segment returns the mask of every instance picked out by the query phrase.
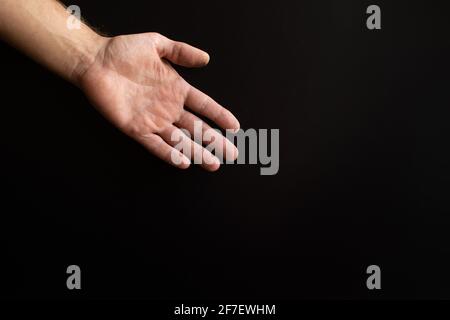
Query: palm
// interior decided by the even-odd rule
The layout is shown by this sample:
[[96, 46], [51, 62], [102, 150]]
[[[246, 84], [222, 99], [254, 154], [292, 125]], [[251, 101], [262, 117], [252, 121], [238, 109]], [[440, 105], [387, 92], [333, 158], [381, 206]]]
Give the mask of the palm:
[[[197, 66], [207, 64], [208, 57], [205, 53], [188, 45], [174, 42], [157, 34], [142, 34], [112, 38], [99, 54], [95, 62], [84, 75], [82, 86], [89, 98], [102, 114], [123, 131], [144, 145], [154, 154], [165, 160], [182, 168], [186, 168], [189, 162], [183, 154], [178, 156], [184, 160], [179, 163], [174, 163], [173, 158], [174, 151], [173, 147], [177, 142], [172, 141], [171, 137], [182, 128], [192, 132], [195, 120], [201, 120], [185, 109], [184, 105], [210, 118], [226, 129], [238, 129], [239, 124], [231, 113], [216, 103], [210, 98], [188, 84], [163, 57], [176, 63], [188, 66]], [[204, 168], [215, 171], [219, 165], [211, 153], [183, 135], [185, 142], [191, 146], [192, 154], [201, 152]], [[224, 150], [228, 145], [228, 153], [231, 149], [229, 141], [220, 135], [215, 139], [223, 139]], [[203, 128], [208, 128], [206, 124], [202, 123]], [[233, 146], [233, 158], [236, 153]]]

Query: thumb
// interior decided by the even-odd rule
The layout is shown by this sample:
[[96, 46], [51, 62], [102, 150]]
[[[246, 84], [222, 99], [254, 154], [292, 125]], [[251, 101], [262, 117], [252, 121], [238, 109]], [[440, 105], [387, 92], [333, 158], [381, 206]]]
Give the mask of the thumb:
[[199, 49], [182, 42], [174, 41], [167, 38], [160, 42], [161, 47], [160, 50], [160, 54], [161, 58], [164, 58], [175, 64], [177, 64], [186, 67], [202, 67], [208, 64], [210, 59], [209, 54]]

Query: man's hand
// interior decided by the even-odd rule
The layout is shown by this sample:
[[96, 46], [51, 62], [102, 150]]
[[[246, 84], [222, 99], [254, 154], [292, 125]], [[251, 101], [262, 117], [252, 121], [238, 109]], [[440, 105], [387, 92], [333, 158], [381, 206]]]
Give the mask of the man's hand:
[[[93, 63], [79, 77], [79, 85], [102, 114], [124, 132], [144, 145], [150, 152], [162, 159], [180, 168], [188, 168], [191, 160], [173, 147], [182, 144], [185, 150], [189, 149], [192, 158], [201, 159], [202, 167], [213, 172], [219, 168], [220, 162], [214, 155], [183, 133], [180, 128], [188, 130], [194, 136], [194, 122], [198, 120], [204, 130], [209, 130], [209, 126], [184, 107], [210, 119], [224, 129], [239, 130], [239, 123], [231, 113], [202, 92], [188, 84], [174, 69], [169, 62], [188, 67], [196, 67], [205, 66], [209, 60], [208, 54], [184, 43], [176, 42], [156, 33], [137, 34], [139, 35], [121, 36], [109, 39], [99, 51]], [[221, 147], [217, 152], [229, 160], [237, 159], [237, 149], [232, 143], [220, 134], [211, 130], [215, 140]]]
[[[217, 170], [220, 165], [218, 158], [182, 133], [180, 128], [187, 129], [193, 136], [194, 126], [200, 119], [184, 107], [213, 121], [224, 129], [239, 130], [239, 123], [233, 115], [206, 95], [191, 86], [178, 75], [170, 63], [191, 67], [206, 66], [210, 57], [204, 52], [183, 43], [175, 42], [155, 33], [151, 33], [110, 38], [100, 36], [83, 23], [79, 29], [67, 29], [67, 21], [70, 16], [63, 6], [54, 0], [0, 0], [0, 37], [48, 68], [81, 88], [100, 112], [124, 132], [144, 145], [151, 153], [180, 168], [187, 168], [191, 162], [173, 146], [182, 146], [181, 150], [189, 150], [190, 158], [201, 159], [202, 167], [211, 171]], [[215, 151], [221, 159], [232, 160], [237, 159], [237, 148], [220, 134], [210, 129], [206, 123], [200, 121], [202, 130], [207, 132], [213, 138], [205, 143], [214, 142]]]

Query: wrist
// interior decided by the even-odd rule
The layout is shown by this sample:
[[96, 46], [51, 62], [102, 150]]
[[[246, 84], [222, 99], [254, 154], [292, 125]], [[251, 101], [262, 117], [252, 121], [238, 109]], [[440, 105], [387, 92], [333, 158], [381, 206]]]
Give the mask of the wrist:
[[84, 75], [87, 71], [95, 62], [102, 53], [104, 48], [108, 42], [110, 38], [99, 35], [93, 31], [89, 30], [89, 35], [84, 36], [82, 41], [78, 44], [76, 46], [75, 60], [73, 68], [69, 72], [69, 81], [75, 85], [80, 87]]

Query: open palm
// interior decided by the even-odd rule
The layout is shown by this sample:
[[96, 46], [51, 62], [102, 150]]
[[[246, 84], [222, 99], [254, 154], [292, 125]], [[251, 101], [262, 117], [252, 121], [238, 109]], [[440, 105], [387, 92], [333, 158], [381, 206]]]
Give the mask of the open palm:
[[[220, 167], [220, 160], [199, 143], [194, 141], [180, 129], [185, 129], [194, 135], [194, 125], [200, 123], [203, 131], [209, 130], [216, 145], [220, 145], [217, 151], [223, 158], [234, 160], [237, 156], [237, 148], [218, 132], [211, 130], [209, 126], [194, 114], [184, 108], [186, 107], [192, 111], [213, 121], [222, 128], [235, 130], [239, 129], [239, 122], [231, 113], [205, 94], [190, 85], [175, 71], [169, 62], [188, 67], [198, 67], [206, 65], [209, 60], [208, 54], [184, 43], [176, 42], [156, 33], [142, 34], [109, 38], [99, 52], [94, 62], [82, 77], [81, 86], [90, 100], [102, 114], [125, 133], [138, 141], [156, 156], [180, 168], [187, 168], [194, 157], [201, 159], [201, 165], [212, 172]], [[183, 145], [182, 150], [190, 150], [187, 156], [173, 147]]]

